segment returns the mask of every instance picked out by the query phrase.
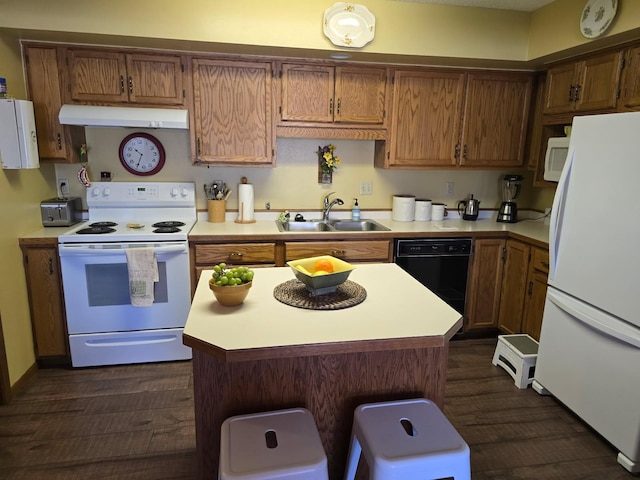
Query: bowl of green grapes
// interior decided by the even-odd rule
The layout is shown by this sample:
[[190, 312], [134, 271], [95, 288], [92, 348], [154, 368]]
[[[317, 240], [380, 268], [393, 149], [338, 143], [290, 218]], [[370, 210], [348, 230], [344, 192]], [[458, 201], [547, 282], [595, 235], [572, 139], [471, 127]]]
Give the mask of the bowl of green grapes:
[[236, 306], [242, 304], [246, 298], [252, 285], [254, 274], [253, 270], [247, 267], [242, 266], [236, 267], [228, 267], [225, 263], [221, 263], [214, 266], [212, 274], [209, 280], [209, 286], [218, 302], [224, 306]]

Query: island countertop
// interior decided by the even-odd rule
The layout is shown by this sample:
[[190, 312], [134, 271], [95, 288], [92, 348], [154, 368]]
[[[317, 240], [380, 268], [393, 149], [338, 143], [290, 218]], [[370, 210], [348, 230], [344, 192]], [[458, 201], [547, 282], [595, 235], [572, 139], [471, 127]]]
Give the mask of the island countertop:
[[420, 348], [445, 345], [462, 325], [462, 316], [429, 290], [395, 264], [357, 265], [348, 279], [362, 286], [367, 292], [366, 299], [358, 305], [338, 310], [310, 310], [287, 305], [274, 298], [273, 291], [276, 286], [295, 277], [289, 267], [256, 269], [252, 288], [243, 304], [236, 307], [224, 307], [217, 302], [207, 283], [212, 271], [206, 269], [200, 277], [184, 332], [184, 344], [227, 361], [238, 361], [321, 354], [335, 354], [359, 351], [377, 351], [401, 348]]

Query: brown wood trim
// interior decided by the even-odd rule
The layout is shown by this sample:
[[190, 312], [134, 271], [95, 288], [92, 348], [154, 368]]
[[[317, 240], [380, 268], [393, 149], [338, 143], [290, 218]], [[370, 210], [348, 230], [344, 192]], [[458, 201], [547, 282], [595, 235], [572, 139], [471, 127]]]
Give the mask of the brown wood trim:
[[189, 335], [183, 333], [183, 343], [192, 348], [226, 362], [234, 362], [255, 361], [284, 358], [292, 358], [325, 355], [332, 355], [371, 352], [390, 351], [421, 348], [443, 347], [462, 325], [462, 318], [443, 336], [399, 338], [390, 339], [324, 343], [237, 350], [226, 350]]
[[2, 319], [0, 315], [0, 405], [5, 405], [9, 403], [12, 395], [8, 369], [8, 362], [7, 358], [2, 325]]
[[331, 126], [324, 127], [298, 126], [286, 126], [280, 125], [276, 126], [276, 134], [278, 138], [311, 138], [334, 139], [376, 140], [387, 140], [388, 133], [386, 129], [379, 129], [358, 127], [360, 128], [347, 127], [342, 124], [334, 124]]
[[[18, 243], [20, 247], [27, 246], [25, 247], [30, 247], [34, 246], [39, 247], [57, 247], [58, 243], [58, 236], [44, 237], [26, 237], [18, 238]], [[62, 229], [60, 233], [63, 233]]]

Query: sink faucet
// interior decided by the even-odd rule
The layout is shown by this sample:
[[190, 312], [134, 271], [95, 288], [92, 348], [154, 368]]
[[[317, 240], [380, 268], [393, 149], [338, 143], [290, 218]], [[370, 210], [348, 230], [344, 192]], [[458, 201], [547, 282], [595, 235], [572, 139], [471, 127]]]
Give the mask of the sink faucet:
[[323, 204], [323, 209], [322, 218], [325, 222], [329, 220], [329, 214], [331, 209], [335, 204], [342, 205], [344, 204], [343, 200], [339, 198], [335, 198], [334, 200], [330, 202], [329, 199], [330, 196], [336, 192], [331, 192], [324, 197]]

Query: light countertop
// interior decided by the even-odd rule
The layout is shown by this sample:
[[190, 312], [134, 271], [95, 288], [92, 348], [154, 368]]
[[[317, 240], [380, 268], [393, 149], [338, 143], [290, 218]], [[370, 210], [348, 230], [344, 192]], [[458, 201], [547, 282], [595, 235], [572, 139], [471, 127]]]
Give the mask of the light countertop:
[[236, 307], [224, 307], [217, 302], [207, 283], [212, 271], [206, 269], [200, 277], [184, 331], [184, 343], [199, 350], [207, 351], [228, 361], [289, 356], [299, 356], [360, 351], [389, 350], [443, 345], [462, 327], [462, 316], [433, 293], [395, 264], [371, 264], [357, 266], [348, 278], [363, 287], [367, 293], [366, 299], [360, 304], [340, 310], [312, 310], [294, 307], [279, 302], [273, 295], [274, 287], [295, 277], [289, 266], [256, 270], [252, 288], [243, 304]]

